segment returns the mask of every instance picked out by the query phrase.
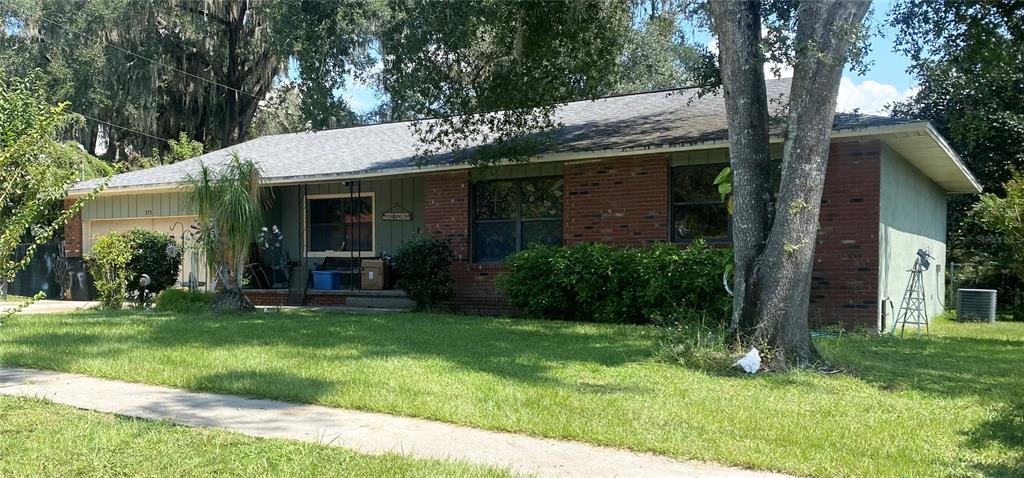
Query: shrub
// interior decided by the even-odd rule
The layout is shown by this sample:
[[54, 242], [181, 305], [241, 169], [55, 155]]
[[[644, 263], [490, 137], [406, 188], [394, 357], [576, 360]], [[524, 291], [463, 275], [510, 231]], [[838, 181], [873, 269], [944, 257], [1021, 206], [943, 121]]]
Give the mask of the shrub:
[[585, 321], [647, 323], [657, 320], [691, 315], [721, 320], [728, 316], [731, 300], [721, 284], [722, 273], [731, 261], [731, 250], [712, 248], [701, 240], [683, 248], [665, 242], [646, 249], [620, 248], [598, 244], [585, 244], [569, 247], [533, 247], [509, 257], [506, 261], [507, 272], [498, 278], [498, 285], [512, 304], [529, 317]]
[[213, 294], [205, 291], [192, 291], [180, 289], [167, 289], [160, 293], [156, 299], [156, 308], [162, 311], [180, 313], [198, 313], [208, 309], [213, 299]]
[[[175, 283], [181, 263], [181, 252], [171, 237], [160, 233], [139, 229], [133, 229], [124, 233], [112, 232], [100, 237], [96, 242], [87, 259], [89, 271], [92, 275], [97, 289], [100, 303], [103, 308], [120, 309], [125, 301], [131, 298], [144, 305], [150, 294], [155, 294]], [[139, 284], [139, 280], [143, 273], [150, 277], [150, 284], [143, 289]]]
[[407, 242], [400, 248], [394, 262], [399, 275], [396, 286], [406, 292], [408, 297], [416, 302], [419, 309], [431, 310], [439, 301], [451, 298], [454, 293], [450, 268], [454, 254], [447, 241], [424, 237], [420, 237]]
[[87, 259], [88, 268], [93, 278], [101, 308], [109, 309], [121, 309], [127, 297], [128, 265], [132, 258], [134, 249], [126, 235], [114, 232], [102, 236], [95, 242]]
[[[133, 229], [125, 233], [134, 250], [133, 255], [128, 264], [128, 288], [133, 290], [132, 295], [142, 302], [147, 290], [149, 294], [155, 295], [174, 285], [177, 281], [182, 259], [182, 252], [173, 238], [166, 234], [140, 229]], [[150, 278], [150, 284], [144, 288], [139, 285], [139, 280], [142, 274], [147, 274]]]

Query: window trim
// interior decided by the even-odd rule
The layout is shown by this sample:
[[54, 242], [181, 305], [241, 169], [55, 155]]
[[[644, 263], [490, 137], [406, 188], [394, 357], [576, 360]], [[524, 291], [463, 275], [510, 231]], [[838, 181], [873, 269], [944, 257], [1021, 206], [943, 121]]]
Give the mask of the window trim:
[[[377, 251], [377, 226], [375, 193], [371, 191], [356, 193], [309, 194], [304, 197], [302, 207], [303, 249], [307, 257], [315, 258], [336, 257], [377, 257]], [[367, 251], [310, 251], [310, 241], [311, 225], [309, 219], [309, 202], [312, 200], [335, 199], [363, 198], [369, 196], [371, 205], [371, 250]]]
[[[677, 240], [675, 236], [675, 206], [680, 205], [697, 205], [722, 204], [722, 201], [697, 201], [676, 203], [673, 198], [674, 185], [677, 172], [688, 168], [695, 168], [713, 166], [724, 168], [730, 166], [729, 162], [717, 163], [705, 163], [670, 165], [670, 180], [668, 185], [669, 229], [669, 242], [684, 245], [691, 244], [694, 240]], [[772, 169], [772, 201], [777, 201], [778, 191], [781, 181], [782, 160], [773, 158], [768, 161]], [[733, 243], [733, 214], [728, 214], [727, 233], [726, 238], [704, 239], [708, 244], [723, 245], [729, 245]]]
[[[678, 239], [676, 236], [675, 226], [676, 222], [676, 206], [683, 206], [724, 205], [723, 201], [716, 200], [678, 202], [674, 200], [674, 191], [677, 174], [681, 171], [688, 169], [707, 168], [705, 167], [716, 166], [720, 169], [730, 166], [729, 163], [705, 163], [701, 164], [691, 164], [670, 166], [670, 179], [668, 186], [669, 228], [668, 226], [669, 242], [684, 245], [691, 244], [697, 239]], [[707, 238], [702, 239], [709, 244], [731, 244], [733, 241], [733, 215], [728, 213], [726, 208], [727, 219], [726, 232], [725, 237]]]
[[[482, 180], [471, 183], [470, 194], [469, 221], [470, 230], [469, 249], [471, 261], [475, 264], [503, 264], [504, 259], [496, 261], [482, 261], [477, 259], [476, 235], [477, 237], [477, 223], [488, 223], [495, 224], [512, 222], [515, 226], [515, 245], [512, 254], [523, 251], [522, 238], [523, 223], [548, 222], [558, 221], [564, 228], [560, 237], [561, 241], [564, 245], [565, 237], [564, 231], [565, 201], [565, 180], [564, 175], [555, 175], [529, 176], [509, 178], [503, 178]], [[562, 189], [562, 214], [557, 218], [522, 218], [522, 184], [528, 180], [559, 179], [563, 180]], [[477, 198], [476, 188], [483, 184], [496, 183], [498, 182], [511, 182], [516, 184], [516, 212], [514, 218], [500, 219], [475, 219]]]

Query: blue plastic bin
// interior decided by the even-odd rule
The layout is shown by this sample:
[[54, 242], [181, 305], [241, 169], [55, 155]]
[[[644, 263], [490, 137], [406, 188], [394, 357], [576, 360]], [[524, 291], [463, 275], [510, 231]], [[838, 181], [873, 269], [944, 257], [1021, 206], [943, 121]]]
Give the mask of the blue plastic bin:
[[313, 277], [313, 288], [319, 290], [336, 290], [340, 289], [341, 281], [341, 272], [337, 271], [312, 271]]

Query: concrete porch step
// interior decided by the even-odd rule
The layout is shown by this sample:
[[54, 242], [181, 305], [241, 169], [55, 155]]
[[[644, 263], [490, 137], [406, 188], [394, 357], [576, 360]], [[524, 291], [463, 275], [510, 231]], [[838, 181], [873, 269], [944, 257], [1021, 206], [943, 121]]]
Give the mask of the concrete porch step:
[[350, 295], [346, 296], [345, 306], [353, 308], [372, 308], [402, 310], [414, 310], [416, 303], [403, 295], [402, 296], [364, 295]]
[[[409, 311], [415, 309], [415, 302], [407, 298], [404, 292], [400, 290], [328, 290], [304, 289], [302, 306], [315, 307], [331, 307], [342, 306], [350, 308], [359, 308], [374, 309], [382, 311]], [[269, 306], [277, 306], [286, 305], [285, 299], [290, 291], [286, 289], [246, 289], [245, 292], [256, 305]]]

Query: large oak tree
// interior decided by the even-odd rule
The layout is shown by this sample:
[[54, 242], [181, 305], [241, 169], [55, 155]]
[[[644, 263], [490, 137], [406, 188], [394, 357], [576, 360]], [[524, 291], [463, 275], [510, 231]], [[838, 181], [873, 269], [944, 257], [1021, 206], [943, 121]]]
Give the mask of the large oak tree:
[[98, 153], [107, 142], [106, 159], [121, 160], [129, 153], [148, 154], [152, 148], [166, 150], [166, 138], [177, 138], [181, 131], [213, 150], [243, 141], [262, 101], [294, 59], [296, 88], [301, 92], [301, 107], [306, 120], [316, 129], [347, 122], [352, 114], [346, 102], [334, 93], [345, 86], [346, 73], [368, 66], [367, 48], [372, 20], [380, 18], [376, 3], [350, 2], [243, 0], [156, 0], [144, 2], [129, 0], [0, 0], [0, 73], [19, 76], [37, 68], [43, 70], [52, 101], [70, 101], [72, 110], [90, 117], [76, 135], [89, 152]]
[[[726, 100], [733, 177], [735, 220], [735, 282], [734, 335], [742, 344], [763, 346], [775, 368], [809, 365], [817, 360], [808, 331], [808, 297], [817, 223], [839, 81], [849, 52], [861, 46], [863, 20], [870, 5], [867, 1], [820, 0], [747, 2], [714, 0], [691, 9], [690, 2], [676, 2], [678, 12], [709, 15], [718, 38], [721, 82]], [[424, 123], [418, 130], [428, 152], [486, 141], [495, 146], [476, 151], [470, 160], [485, 163], [501, 159], [528, 159], [537, 146], [521, 139], [558, 126], [551, 116], [555, 106], [566, 101], [600, 96], [614, 87], [637, 5], [628, 1], [592, 0], [584, 2], [403, 2], [405, 15], [384, 33], [386, 87], [402, 104], [427, 116], [442, 116], [442, 121]], [[776, 200], [770, 188], [768, 101], [763, 67], [767, 53], [774, 60], [790, 60], [795, 71], [789, 100], [781, 186]], [[762, 28], [767, 22], [771, 36], [762, 39]], [[708, 78], [697, 72], [692, 79]]]
[[807, 327], [810, 280], [820, 205], [839, 84], [849, 50], [856, 45], [870, 1], [844, 0], [799, 1], [794, 12], [796, 29], [792, 44], [794, 74], [789, 97], [781, 181], [777, 199], [773, 201], [770, 189], [768, 100], [765, 89], [763, 44], [761, 34], [764, 15], [761, 3], [730, 0], [712, 0], [708, 7], [719, 42], [721, 75], [729, 127], [730, 161], [733, 173], [734, 241], [735, 250], [733, 331], [740, 340], [767, 349], [773, 367], [805, 366], [818, 361]]

